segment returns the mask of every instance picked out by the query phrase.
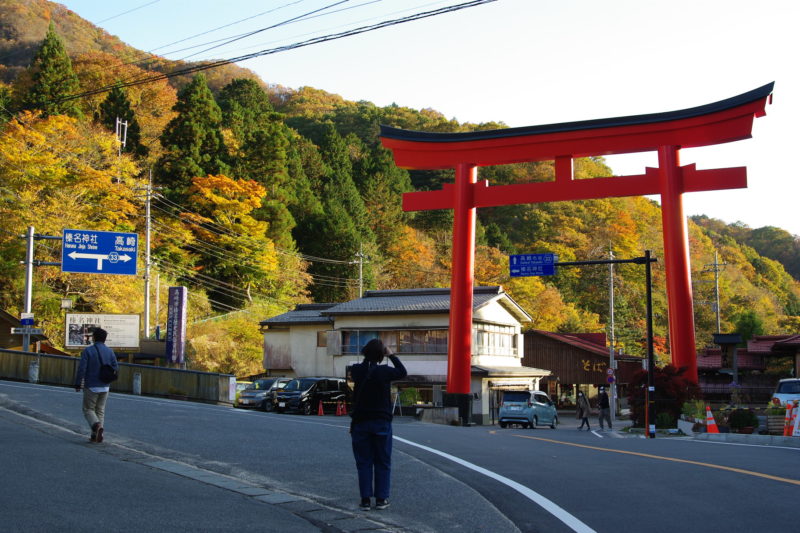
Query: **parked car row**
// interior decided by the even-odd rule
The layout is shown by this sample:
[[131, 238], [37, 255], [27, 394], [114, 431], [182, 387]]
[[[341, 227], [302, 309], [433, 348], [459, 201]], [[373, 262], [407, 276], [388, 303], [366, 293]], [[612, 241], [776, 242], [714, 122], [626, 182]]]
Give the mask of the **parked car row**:
[[306, 415], [316, 414], [321, 403], [324, 412], [335, 412], [338, 405], [346, 405], [349, 409], [352, 399], [352, 392], [345, 379], [329, 377], [304, 377], [302, 378], [267, 378], [254, 381], [249, 387], [241, 392], [236, 402], [235, 407], [255, 408], [267, 411], [288, 412], [299, 412]]

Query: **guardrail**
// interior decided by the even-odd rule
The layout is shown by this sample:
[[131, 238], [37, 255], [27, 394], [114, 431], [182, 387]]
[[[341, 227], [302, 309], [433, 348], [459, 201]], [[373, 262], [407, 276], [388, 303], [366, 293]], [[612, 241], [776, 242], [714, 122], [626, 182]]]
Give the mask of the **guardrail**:
[[[215, 403], [232, 404], [234, 399], [230, 397], [232, 375], [140, 365], [119, 362], [119, 379], [111, 384], [111, 392], [119, 392], [168, 397], [178, 396], [185, 399]], [[55, 385], [72, 386], [79, 359], [74, 357], [0, 349], [0, 378], [5, 379], [32, 381]]]

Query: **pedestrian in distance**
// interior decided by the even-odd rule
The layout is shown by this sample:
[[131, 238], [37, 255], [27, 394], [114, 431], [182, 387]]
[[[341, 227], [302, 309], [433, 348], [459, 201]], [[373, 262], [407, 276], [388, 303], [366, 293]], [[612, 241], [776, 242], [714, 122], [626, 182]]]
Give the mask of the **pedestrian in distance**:
[[590, 413], [590, 406], [588, 400], [582, 391], [579, 391], [577, 395], [576, 408], [576, 418], [581, 420], [581, 424], [577, 430], [582, 430], [585, 424], [587, 431], [590, 431], [589, 417]]
[[612, 425], [610, 413], [610, 404], [609, 397], [604, 387], [600, 387], [599, 390], [598, 404], [599, 412], [599, 421], [600, 429], [604, 430], [604, 421], [606, 421], [610, 431], [612, 429]]
[[[352, 419], [350, 429], [353, 452], [356, 464], [361, 501], [359, 507], [364, 510], [371, 509], [371, 498], [375, 496], [375, 509], [382, 510], [389, 506], [391, 471], [392, 433], [392, 422], [393, 414], [390, 387], [391, 382], [405, 377], [408, 373], [400, 360], [386, 348], [380, 339], [372, 339], [361, 349], [364, 359], [362, 363], [354, 364], [351, 369], [351, 375], [354, 382], [353, 407], [351, 411]], [[379, 364], [386, 355], [391, 361], [393, 366]]]
[[98, 327], [92, 331], [93, 344], [81, 351], [81, 359], [77, 369], [75, 380], [75, 390], [79, 392], [83, 389], [82, 411], [91, 431], [90, 441], [98, 443], [103, 442], [104, 436], [104, 428], [105, 410], [110, 387], [108, 382], [101, 380], [101, 368], [104, 364], [112, 366], [116, 374], [119, 368], [114, 351], [105, 345], [107, 337], [107, 331]]

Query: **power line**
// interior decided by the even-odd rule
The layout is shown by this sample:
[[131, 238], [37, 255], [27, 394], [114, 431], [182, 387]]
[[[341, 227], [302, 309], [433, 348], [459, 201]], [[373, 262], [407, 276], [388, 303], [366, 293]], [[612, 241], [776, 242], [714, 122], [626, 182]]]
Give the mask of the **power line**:
[[349, 30], [342, 32], [309, 39], [305, 41], [298, 42], [232, 58], [203, 64], [198, 64], [187, 68], [140, 78], [125, 82], [120, 82], [75, 94], [66, 96], [56, 102], [61, 102], [107, 92], [116, 87], [129, 87], [158, 81], [182, 75], [190, 74], [254, 58], [278, 53], [353, 36], [392, 26], [436, 16], [493, 2], [498, 0], [474, 0], [467, 2], [434, 10], [411, 15]]
[[100, 24], [127, 14], [145, 7], [159, 2], [161, 0], [153, 0], [147, 3], [110, 17], [97, 22], [94, 24]]
[[[149, 54], [166, 47], [181, 43], [213, 32], [222, 29], [265, 15], [285, 8], [294, 5], [301, 3], [307, 0], [297, 0], [283, 5], [242, 19], [198, 33], [193, 35], [149, 50]], [[204, 44], [196, 45], [197, 46], [201, 46]], [[173, 52], [165, 52], [168, 54]]]
[[233, 38], [225, 42], [200, 51], [180, 59], [183, 60], [219, 47], [251, 36], [265, 31], [286, 25], [304, 19], [309, 16], [348, 2], [350, 0], [340, 0], [338, 1], [317, 9], [272, 25], [267, 27], [252, 31]]

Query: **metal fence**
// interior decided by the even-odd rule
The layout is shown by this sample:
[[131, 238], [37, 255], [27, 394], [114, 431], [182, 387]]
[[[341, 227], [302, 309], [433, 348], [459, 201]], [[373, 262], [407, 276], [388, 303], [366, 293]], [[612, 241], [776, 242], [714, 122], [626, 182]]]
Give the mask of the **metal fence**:
[[[231, 381], [235, 381], [235, 377], [231, 375], [157, 367], [119, 362], [119, 379], [111, 384], [111, 392], [119, 392], [158, 396], [169, 396], [214, 403], [232, 404], [231, 389]], [[0, 378], [7, 379], [37, 382], [54, 385], [72, 386], [79, 359], [74, 357], [6, 350], [0, 349]]]

